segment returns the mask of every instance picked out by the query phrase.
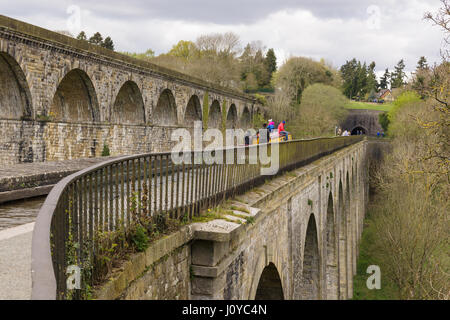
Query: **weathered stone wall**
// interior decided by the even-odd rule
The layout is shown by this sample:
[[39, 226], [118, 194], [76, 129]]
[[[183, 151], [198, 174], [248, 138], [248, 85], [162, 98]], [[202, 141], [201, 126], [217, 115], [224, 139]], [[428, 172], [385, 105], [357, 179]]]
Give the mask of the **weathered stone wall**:
[[[166, 151], [170, 149], [170, 133], [174, 128], [191, 127], [194, 119], [202, 117], [204, 108], [209, 109], [214, 101], [218, 101], [219, 113], [224, 123], [231, 105], [235, 105], [238, 117], [243, 115], [244, 107], [252, 113], [256, 102], [253, 98], [226, 88], [215, 86], [194, 78], [113, 52], [99, 47], [0, 15], [0, 165], [24, 162], [63, 159], [99, 155], [106, 139], [114, 155], [153, 151]], [[192, 110], [186, 111], [193, 96], [196, 102], [194, 116]], [[210, 105], [202, 105], [206, 94]], [[221, 121], [215, 121], [215, 126], [221, 128]], [[245, 112], [246, 122], [250, 121]]]
[[187, 300], [190, 296], [190, 274], [189, 270], [190, 264], [189, 246], [186, 245], [175, 250], [161, 259], [153, 265], [139, 278], [132, 282], [120, 298], [126, 300]]
[[[257, 210], [254, 223], [241, 225], [235, 228], [226, 225], [232, 222], [223, 222], [224, 229], [228, 228], [229, 239], [223, 236], [223, 232], [212, 230], [208, 236], [202, 236], [210, 241], [194, 241], [192, 245], [192, 266], [195, 276], [192, 281], [192, 299], [251, 299], [258, 298], [257, 293], [260, 283], [271, 282], [260, 277], [269, 265], [274, 265], [278, 273], [284, 299], [345, 299], [353, 297], [352, 278], [356, 271], [357, 245], [360, 237], [367, 198], [366, 153], [366, 141], [326, 157], [274, 180], [238, 198], [239, 203], [234, 203], [234, 207], [244, 207], [251, 212]], [[195, 256], [196, 251], [215, 258], [208, 261]], [[333, 252], [329, 250], [330, 242], [336, 248]], [[335, 255], [334, 259], [327, 260], [329, 253]], [[327, 229], [332, 229], [332, 238]], [[331, 194], [332, 204], [328, 203]], [[329, 205], [332, 211], [329, 215]]]

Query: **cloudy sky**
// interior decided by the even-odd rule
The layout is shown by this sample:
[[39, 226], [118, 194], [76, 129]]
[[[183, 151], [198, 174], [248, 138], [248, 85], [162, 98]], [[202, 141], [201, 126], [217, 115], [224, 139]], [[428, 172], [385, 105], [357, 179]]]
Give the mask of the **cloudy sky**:
[[421, 55], [425, 55], [430, 63], [439, 61], [439, 50], [442, 45], [442, 31], [422, 19], [425, 11], [435, 12], [440, 6], [440, 0], [243, 0], [102, 0], [0, 0], [0, 14], [14, 18], [52, 30], [69, 30], [76, 35], [82, 29], [90, 36], [97, 30], [105, 37], [109, 34], [115, 43], [116, 50], [142, 52], [151, 47], [157, 54], [166, 52], [179, 40], [195, 40], [199, 35], [216, 32], [236, 32], [240, 37], [242, 45], [255, 40], [261, 40], [266, 47], [275, 49], [279, 65], [290, 56], [305, 56], [317, 59], [324, 58], [337, 67], [354, 57], [363, 61], [375, 61], [379, 73], [387, 67], [391, 69], [401, 58], [405, 59], [407, 70], [412, 71]]

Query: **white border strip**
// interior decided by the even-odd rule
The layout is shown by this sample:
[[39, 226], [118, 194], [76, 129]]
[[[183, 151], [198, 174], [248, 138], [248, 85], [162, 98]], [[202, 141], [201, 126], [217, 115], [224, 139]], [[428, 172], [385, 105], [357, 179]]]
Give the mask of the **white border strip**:
[[8, 239], [17, 236], [27, 233], [32, 232], [34, 228], [35, 223], [34, 222], [26, 224], [15, 227], [9, 228], [5, 230], [0, 231], [0, 241]]

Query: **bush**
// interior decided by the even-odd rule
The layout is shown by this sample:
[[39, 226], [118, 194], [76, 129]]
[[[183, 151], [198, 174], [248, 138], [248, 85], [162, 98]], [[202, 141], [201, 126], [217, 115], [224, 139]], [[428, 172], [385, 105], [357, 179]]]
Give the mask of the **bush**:
[[140, 225], [138, 225], [134, 231], [134, 232], [131, 237], [132, 241], [138, 252], [141, 252], [147, 249], [150, 241], [149, 237], [148, 237], [146, 228]]
[[332, 86], [321, 84], [315, 84], [310, 86], [304, 91], [302, 101], [292, 124], [288, 123], [289, 127], [287, 127], [288, 131], [292, 131], [295, 138], [301, 138], [325, 136], [334, 135], [335, 127], [346, 117], [347, 113], [345, 106], [348, 102], [347, 98], [343, 96], [340, 90]]
[[110, 150], [107, 144], [105, 143], [103, 147], [102, 153], [101, 156], [110, 156]]

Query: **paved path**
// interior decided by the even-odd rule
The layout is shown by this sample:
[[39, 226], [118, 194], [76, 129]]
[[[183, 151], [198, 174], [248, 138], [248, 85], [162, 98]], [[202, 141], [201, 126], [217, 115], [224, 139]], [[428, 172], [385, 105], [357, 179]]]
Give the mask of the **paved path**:
[[115, 157], [101, 157], [97, 158], [88, 158], [58, 161], [44, 162], [26, 163], [4, 166], [0, 166], [0, 192], [8, 191], [45, 185], [54, 184], [64, 177], [72, 173], [106, 160], [111, 159]]
[[26, 300], [31, 298], [31, 251], [32, 231], [34, 227], [34, 223], [30, 223], [0, 231], [0, 300]]

